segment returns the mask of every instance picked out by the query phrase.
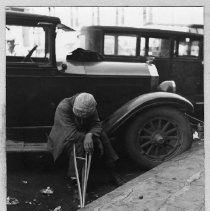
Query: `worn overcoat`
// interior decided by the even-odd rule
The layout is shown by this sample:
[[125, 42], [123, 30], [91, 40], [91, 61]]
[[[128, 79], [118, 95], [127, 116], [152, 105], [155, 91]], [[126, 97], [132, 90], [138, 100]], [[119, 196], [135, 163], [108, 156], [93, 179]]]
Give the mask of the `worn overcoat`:
[[73, 145], [73, 143], [79, 141], [83, 141], [85, 134], [89, 132], [93, 134], [94, 136], [99, 137], [101, 134], [102, 129], [100, 120], [97, 111], [93, 112], [95, 113], [85, 121], [84, 125], [78, 125], [73, 112], [73, 107], [74, 101], [77, 95], [72, 96], [74, 97], [63, 99], [59, 104], [56, 110], [54, 120], [54, 124], [48, 138], [48, 148], [52, 153], [55, 161], [56, 160], [70, 141]]

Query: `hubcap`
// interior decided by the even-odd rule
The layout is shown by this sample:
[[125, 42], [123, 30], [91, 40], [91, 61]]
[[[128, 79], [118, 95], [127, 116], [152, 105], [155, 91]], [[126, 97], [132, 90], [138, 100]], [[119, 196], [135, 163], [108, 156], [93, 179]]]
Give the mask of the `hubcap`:
[[164, 139], [162, 135], [158, 132], [156, 133], [155, 131], [155, 134], [153, 136], [154, 143], [161, 144], [163, 144], [164, 143]]

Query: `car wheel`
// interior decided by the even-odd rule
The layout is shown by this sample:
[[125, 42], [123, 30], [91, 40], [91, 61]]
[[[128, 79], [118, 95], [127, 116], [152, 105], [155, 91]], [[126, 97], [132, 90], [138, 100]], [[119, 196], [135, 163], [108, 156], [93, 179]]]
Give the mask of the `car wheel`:
[[148, 168], [152, 168], [163, 162], [168, 160], [185, 151], [190, 148], [193, 140], [192, 134], [192, 130], [189, 122], [184, 116], [181, 112], [173, 108], [167, 107], [159, 107], [148, 110], [144, 113], [140, 113], [133, 121], [129, 126], [128, 130], [127, 130], [125, 142], [127, 151], [131, 158], [141, 165]]

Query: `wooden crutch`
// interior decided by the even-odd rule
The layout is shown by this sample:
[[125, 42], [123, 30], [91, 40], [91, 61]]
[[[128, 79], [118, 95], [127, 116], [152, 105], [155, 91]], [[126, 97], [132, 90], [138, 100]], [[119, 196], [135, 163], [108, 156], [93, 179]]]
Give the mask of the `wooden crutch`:
[[[80, 206], [81, 208], [85, 206], [85, 201], [86, 191], [88, 179], [89, 173], [91, 162], [91, 154], [86, 155], [88, 154], [86, 152], [85, 157], [86, 158], [81, 157], [77, 157], [76, 154], [75, 144], [73, 145], [74, 161], [75, 171], [77, 180], [78, 190], [80, 202]], [[82, 188], [81, 186], [79, 176], [77, 165], [77, 159], [83, 160], [85, 161], [85, 165], [83, 166], [82, 173], [83, 171], [82, 178]]]
[[84, 208], [85, 204], [86, 192], [88, 180], [90, 167], [91, 163], [91, 159], [92, 157], [90, 153], [86, 153], [85, 158], [85, 166], [83, 168], [83, 195], [82, 193], [83, 206]]

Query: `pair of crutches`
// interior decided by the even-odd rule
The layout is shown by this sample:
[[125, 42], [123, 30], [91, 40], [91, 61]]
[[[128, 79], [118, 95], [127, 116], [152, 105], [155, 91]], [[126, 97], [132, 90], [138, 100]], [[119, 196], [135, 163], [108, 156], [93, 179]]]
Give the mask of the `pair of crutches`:
[[[85, 201], [87, 185], [89, 174], [91, 162], [91, 157], [92, 159], [91, 153], [85, 153], [85, 158], [81, 157], [77, 157], [76, 155], [76, 151], [75, 144], [73, 146], [74, 160], [74, 164], [76, 176], [77, 179], [78, 191], [80, 203], [80, 208], [84, 207], [85, 205]], [[82, 180], [80, 184], [79, 174], [77, 166], [77, 159], [83, 160], [85, 162], [82, 169]]]

